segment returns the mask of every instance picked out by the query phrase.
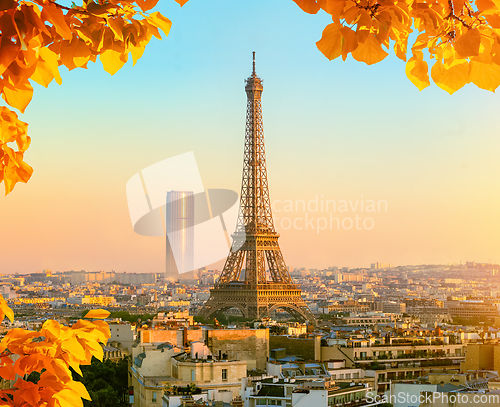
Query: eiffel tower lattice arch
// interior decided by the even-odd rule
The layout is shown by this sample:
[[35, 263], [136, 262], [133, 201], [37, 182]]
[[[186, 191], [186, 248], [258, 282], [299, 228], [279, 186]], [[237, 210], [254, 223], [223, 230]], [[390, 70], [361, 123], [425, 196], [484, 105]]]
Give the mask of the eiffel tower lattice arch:
[[300, 287], [294, 283], [288, 271], [278, 242], [279, 234], [275, 231], [268, 188], [261, 99], [263, 88], [262, 80], [256, 75], [254, 52], [252, 74], [245, 82], [245, 89], [247, 96], [244, 160], [240, 203], [241, 207], [235, 232], [232, 236], [233, 244], [219, 279], [210, 293], [210, 297], [198, 315], [208, 318], [219, 312], [232, 308], [238, 308], [244, 317], [257, 319], [268, 316], [277, 309], [282, 309], [299, 320], [315, 323], [315, 319], [302, 297]]

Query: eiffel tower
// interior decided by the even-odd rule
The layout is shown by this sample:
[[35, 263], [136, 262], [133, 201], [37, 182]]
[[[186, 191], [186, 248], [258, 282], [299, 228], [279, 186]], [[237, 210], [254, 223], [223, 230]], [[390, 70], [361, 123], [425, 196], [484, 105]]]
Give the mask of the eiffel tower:
[[247, 96], [247, 105], [243, 172], [239, 215], [231, 249], [220, 277], [214, 288], [210, 290], [210, 297], [198, 315], [207, 318], [231, 308], [238, 308], [245, 317], [258, 319], [269, 315], [277, 309], [283, 309], [296, 319], [315, 323], [315, 319], [301, 296], [301, 291], [298, 285], [294, 283], [288, 271], [278, 243], [279, 234], [275, 230], [272, 215], [268, 186], [263, 129], [261, 98], [264, 83], [255, 73], [255, 51], [253, 57], [253, 73], [245, 82], [245, 89]]

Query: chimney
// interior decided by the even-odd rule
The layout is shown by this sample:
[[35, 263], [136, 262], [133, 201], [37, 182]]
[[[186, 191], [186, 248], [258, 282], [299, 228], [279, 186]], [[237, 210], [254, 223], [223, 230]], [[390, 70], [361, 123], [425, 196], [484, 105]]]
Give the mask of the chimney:
[[183, 346], [186, 347], [188, 346], [188, 336], [187, 327], [184, 327], [183, 330]]

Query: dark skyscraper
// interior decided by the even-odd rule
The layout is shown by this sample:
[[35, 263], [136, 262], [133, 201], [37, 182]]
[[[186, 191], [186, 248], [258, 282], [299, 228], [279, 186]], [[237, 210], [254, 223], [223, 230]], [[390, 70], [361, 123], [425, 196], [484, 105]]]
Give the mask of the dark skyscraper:
[[166, 198], [166, 210], [165, 214], [166, 234], [166, 277], [176, 279], [182, 274], [193, 270], [194, 264], [194, 195], [192, 191], [168, 191]]

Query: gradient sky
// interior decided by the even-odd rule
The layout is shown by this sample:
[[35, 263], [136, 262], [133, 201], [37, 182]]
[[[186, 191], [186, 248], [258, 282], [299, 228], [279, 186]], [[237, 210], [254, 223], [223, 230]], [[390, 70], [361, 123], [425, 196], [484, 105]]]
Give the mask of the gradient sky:
[[[352, 59], [328, 61], [314, 45], [328, 21], [327, 14], [306, 15], [291, 0], [215, 1], [190, 0], [182, 9], [172, 0], [161, 0], [158, 9], [174, 23], [169, 37], [161, 42], [153, 38], [141, 60], [133, 68], [131, 61], [113, 77], [105, 73], [100, 62], [69, 72], [62, 67], [63, 86], [52, 84], [46, 89], [36, 85], [34, 98], [21, 120], [28, 121], [32, 144], [24, 159], [36, 169], [28, 184], [18, 184], [12, 194], [0, 198], [0, 273], [29, 273], [43, 270], [108, 270], [135, 272], [164, 272], [164, 239], [135, 235], [129, 218], [125, 190], [127, 180], [143, 168], [177, 154], [194, 151], [205, 187], [240, 190], [243, 150], [246, 98], [243, 81], [251, 72], [251, 51], [257, 51], [257, 73], [264, 81], [263, 105], [270, 190], [273, 200], [352, 200], [386, 200], [387, 212], [331, 212], [335, 218], [371, 217], [374, 225], [371, 230], [284, 230], [280, 223], [284, 215], [292, 220], [305, 217], [305, 212], [276, 213], [281, 245], [288, 266], [318, 268], [331, 266], [366, 267], [375, 261], [405, 264], [500, 261], [500, 163], [499, 96], [469, 85], [451, 96], [434, 85], [420, 93], [405, 76], [404, 64], [392, 54], [376, 66], [368, 66]], [[309, 217], [329, 219], [331, 213], [308, 213]]]

